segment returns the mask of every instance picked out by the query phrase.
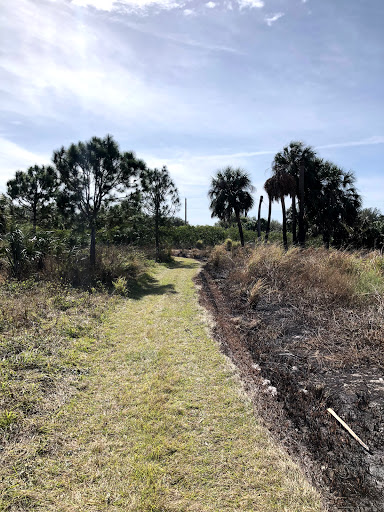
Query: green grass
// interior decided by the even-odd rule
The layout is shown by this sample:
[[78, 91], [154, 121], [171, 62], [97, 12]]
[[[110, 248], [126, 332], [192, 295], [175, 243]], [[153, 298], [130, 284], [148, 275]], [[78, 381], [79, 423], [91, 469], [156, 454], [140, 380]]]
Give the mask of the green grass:
[[153, 280], [140, 295], [123, 301], [106, 319], [104, 331], [98, 338], [97, 345], [83, 341], [73, 349], [80, 352], [90, 372], [78, 381], [78, 392], [69, 403], [65, 404], [44, 424], [35, 438], [22, 441], [13, 446], [14, 464], [3, 477], [4, 492], [0, 502], [0, 510], [89, 511], [173, 512], [188, 511], [264, 511], [308, 512], [322, 510], [319, 498], [295, 464], [275, 445], [256, 419], [250, 402], [242, 391], [234, 369], [208, 334], [208, 322], [197, 302], [196, 292], [192, 280], [198, 269], [196, 262], [179, 259], [177, 266], [159, 266]]

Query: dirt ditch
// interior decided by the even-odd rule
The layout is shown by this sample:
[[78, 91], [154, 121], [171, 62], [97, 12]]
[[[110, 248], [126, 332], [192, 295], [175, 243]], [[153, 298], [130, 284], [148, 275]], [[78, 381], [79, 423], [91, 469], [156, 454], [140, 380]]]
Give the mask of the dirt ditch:
[[[312, 342], [319, 327], [312, 327], [300, 321], [300, 312], [291, 305], [284, 306], [261, 300], [253, 310], [234, 292], [225, 275], [206, 265], [196, 280], [201, 288], [201, 303], [213, 314], [215, 321], [215, 335], [220, 342], [223, 350], [234, 362], [259, 414], [273, 434], [300, 463], [309, 477], [322, 494], [326, 505], [332, 511], [355, 511], [384, 512], [384, 368], [381, 359], [374, 354], [360, 358], [358, 365], [345, 363], [336, 365], [338, 347], [321, 346]], [[370, 453], [358, 444], [326, 409], [331, 407], [370, 448]], [[340, 346], [340, 354], [346, 347]]]

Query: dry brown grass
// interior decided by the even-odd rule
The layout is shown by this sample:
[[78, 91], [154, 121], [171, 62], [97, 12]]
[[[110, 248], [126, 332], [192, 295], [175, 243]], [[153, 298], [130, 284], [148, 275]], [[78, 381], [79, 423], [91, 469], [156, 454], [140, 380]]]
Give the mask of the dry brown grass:
[[92, 349], [96, 342], [100, 320], [110, 300], [108, 295], [98, 292], [92, 294], [57, 284], [37, 282], [31, 280], [23, 282], [10, 281], [0, 284], [0, 383], [0, 440], [2, 448], [12, 446], [22, 438], [33, 437], [44, 424], [48, 417], [74, 393], [75, 386], [81, 377], [87, 370], [81, 359], [83, 353]]
[[264, 340], [268, 343], [268, 337], [264, 333], [270, 331], [273, 338], [280, 338], [295, 330], [307, 330], [307, 335], [295, 342], [305, 350], [313, 350], [322, 364], [333, 364], [338, 367], [362, 361], [383, 362], [383, 348], [384, 262], [383, 256], [377, 252], [364, 254], [312, 248], [304, 250], [293, 248], [286, 252], [278, 245], [260, 245], [252, 251], [239, 251], [228, 258], [225, 246], [216, 247], [212, 253], [210, 262], [215, 269], [226, 277], [232, 296], [245, 305], [254, 307], [260, 304], [265, 308], [289, 310], [289, 316], [273, 326], [262, 326]]

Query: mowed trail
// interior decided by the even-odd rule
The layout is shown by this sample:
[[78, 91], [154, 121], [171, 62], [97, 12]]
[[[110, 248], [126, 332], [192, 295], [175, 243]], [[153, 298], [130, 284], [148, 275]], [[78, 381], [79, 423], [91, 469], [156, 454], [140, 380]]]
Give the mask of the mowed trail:
[[[154, 275], [156, 282], [136, 299], [125, 299], [105, 321], [105, 337], [98, 349], [87, 355], [89, 372], [75, 398], [52, 419], [47, 427], [47, 450], [43, 450], [35, 464], [35, 479], [25, 487], [25, 509], [52, 511], [133, 511], [137, 512], [226, 511], [298, 512], [322, 510], [318, 496], [305, 479], [300, 470], [271, 440], [267, 432], [260, 426], [249, 401], [242, 391], [233, 368], [209, 334], [204, 313], [198, 304], [197, 293], [192, 279], [198, 271], [198, 263], [180, 258], [172, 268], [160, 266]], [[23, 510], [20, 500], [17, 510]]]

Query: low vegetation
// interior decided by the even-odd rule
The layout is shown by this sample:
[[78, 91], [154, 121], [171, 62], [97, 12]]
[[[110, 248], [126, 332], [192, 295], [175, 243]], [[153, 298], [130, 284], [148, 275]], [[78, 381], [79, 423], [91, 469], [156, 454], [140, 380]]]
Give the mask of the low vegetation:
[[[4, 474], [13, 471], [27, 482], [33, 462], [31, 455], [44, 451], [44, 441], [42, 435], [45, 431], [48, 421], [74, 394], [81, 385], [82, 378], [88, 374], [89, 369], [86, 354], [93, 351], [100, 342], [100, 331], [101, 321], [111, 301], [108, 295], [99, 291], [90, 293], [54, 283], [27, 280], [22, 282], [8, 281], [0, 285], [0, 300], [1, 304], [0, 321], [0, 437], [2, 456], [0, 479], [4, 479]], [[7, 506], [1, 501], [0, 510], [14, 510], [11, 499]], [[17, 489], [12, 492], [17, 495]]]
[[[21, 441], [8, 444], [2, 470], [2, 510], [42, 510], [46, 511], [119, 510], [141, 512], [193, 510], [260, 511], [314, 512], [321, 510], [319, 498], [284, 452], [274, 444], [255, 418], [250, 402], [240, 389], [235, 373], [207, 332], [207, 323], [198, 304], [192, 279], [199, 265], [190, 260], [177, 260], [172, 266], [157, 266], [152, 285], [143, 290], [140, 301], [137, 297], [125, 299], [113, 312], [108, 313], [96, 345], [79, 338], [71, 341], [71, 368], [76, 368], [77, 392], [55, 410], [52, 406], [49, 417], [38, 416], [37, 427]], [[72, 294], [56, 300], [70, 316], [72, 302], [81, 298]]]
[[[115, 302], [119, 295], [134, 296], [140, 286], [150, 282], [152, 278], [148, 273], [149, 264], [140, 252], [114, 247], [100, 249], [94, 272], [90, 273], [87, 255], [81, 249], [67, 254], [55, 254], [52, 246], [50, 253], [44, 254], [26, 245], [29, 241], [20, 230], [14, 246], [18, 244], [15, 251], [2, 260], [0, 279], [0, 425], [2, 446], [11, 446], [14, 441], [32, 436], [42, 428], [47, 418], [72, 396], [83, 375], [87, 375], [88, 367], [84, 355], [100, 344], [99, 331], [104, 314]], [[24, 279], [20, 280], [20, 274], [24, 274]]]
[[[347, 252], [317, 248], [302, 250], [293, 248], [286, 252], [280, 245], [260, 246], [253, 250], [241, 251], [239, 247], [229, 249], [227, 244], [213, 248], [209, 262], [217, 269], [226, 270], [232, 293], [242, 303], [251, 307], [257, 306], [260, 298], [266, 303], [284, 308], [291, 308], [298, 325], [302, 324], [316, 332], [316, 336], [306, 339], [306, 347], [310, 343], [322, 347], [322, 352], [317, 355], [319, 359], [325, 356], [324, 347], [327, 347], [327, 365], [331, 363], [336, 366], [342, 365], [344, 360], [356, 363], [369, 360], [374, 364], [382, 360], [382, 340], [384, 297], [384, 257], [378, 252], [365, 253]], [[338, 341], [335, 347], [334, 339]]]

